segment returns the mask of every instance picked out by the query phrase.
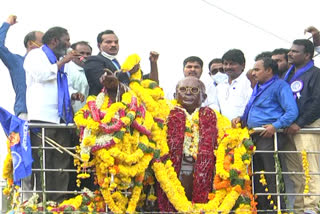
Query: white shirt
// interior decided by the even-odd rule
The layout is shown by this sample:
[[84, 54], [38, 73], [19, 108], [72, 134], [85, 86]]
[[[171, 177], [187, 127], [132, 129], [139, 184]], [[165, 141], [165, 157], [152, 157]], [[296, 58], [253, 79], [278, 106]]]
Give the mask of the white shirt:
[[243, 115], [244, 109], [250, 98], [252, 93], [251, 83], [250, 82], [246, 76], [246, 72], [242, 72], [242, 73], [239, 77], [234, 80], [229, 84], [227, 79], [224, 83], [220, 83], [217, 87], [217, 95], [221, 113], [225, 116], [230, 120]]
[[25, 59], [24, 63], [24, 67], [26, 74], [26, 81], [27, 87], [26, 96], [26, 100], [28, 112], [28, 120], [39, 120], [47, 122], [58, 123], [60, 122], [60, 118], [58, 112], [58, 100], [57, 77], [58, 68], [57, 64], [51, 64], [45, 53], [42, 50], [42, 48], [37, 48], [29, 52]]
[[69, 93], [74, 93], [78, 92], [82, 93], [85, 97], [85, 98], [84, 102], [78, 101], [72, 101], [72, 107], [75, 114], [79, 109], [81, 109], [86, 103], [86, 98], [88, 97], [89, 91], [89, 87], [85, 73], [84, 69], [72, 61], [68, 62], [70, 63], [65, 64], [64, 71], [65, 72], [66, 72], [68, 77]]
[[217, 90], [215, 85], [214, 84], [213, 80], [210, 78], [206, 78], [209, 80], [200, 80], [205, 84], [206, 90], [207, 98], [202, 104], [203, 107], [207, 106], [219, 112], [220, 110], [217, 95]]

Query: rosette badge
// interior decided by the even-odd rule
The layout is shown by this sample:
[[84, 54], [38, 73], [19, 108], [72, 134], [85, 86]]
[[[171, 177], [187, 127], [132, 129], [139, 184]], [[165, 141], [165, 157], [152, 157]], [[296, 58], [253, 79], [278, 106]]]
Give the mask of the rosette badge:
[[297, 80], [293, 82], [292, 82], [290, 86], [291, 86], [291, 89], [294, 94], [294, 97], [299, 99], [301, 96], [301, 94], [300, 93], [303, 88], [303, 82], [301, 80]]

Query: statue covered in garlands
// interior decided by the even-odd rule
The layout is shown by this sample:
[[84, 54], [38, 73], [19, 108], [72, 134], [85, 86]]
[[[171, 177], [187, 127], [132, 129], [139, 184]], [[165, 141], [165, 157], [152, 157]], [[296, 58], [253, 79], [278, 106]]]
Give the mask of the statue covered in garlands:
[[[164, 94], [161, 88], [154, 82], [150, 80], [142, 80], [140, 68], [136, 66], [140, 60], [137, 55], [131, 55], [121, 68], [125, 71], [136, 69], [136, 73], [132, 73], [128, 92], [119, 91], [122, 100], [118, 102], [108, 95], [108, 91], [104, 90], [96, 97], [92, 96], [88, 98], [87, 105], [76, 114], [75, 121], [80, 130], [81, 135], [80, 156], [86, 162], [79, 164], [83, 171], [77, 177], [87, 177], [86, 167], [94, 167], [96, 172], [96, 180], [105, 201], [111, 211], [117, 213], [132, 213], [145, 201], [157, 201], [160, 211], [198, 212], [202, 211], [215, 213], [220, 212], [227, 213], [232, 209], [244, 213], [254, 213], [254, 201], [251, 194], [250, 177], [250, 171], [251, 153], [254, 149], [251, 141], [245, 139], [249, 138], [248, 130], [239, 128], [233, 130], [230, 123], [226, 118], [206, 107], [200, 108], [202, 102], [205, 98], [205, 89], [201, 81], [192, 77], [184, 79], [177, 84], [176, 100], [170, 101], [164, 99]], [[147, 193], [143, 193], [143, 186], [153, 185], [155, 181], [147, 170], [150, 165], [158, 183], [156, 190], [152, 186]], [[115, 84], [120, 90], [119, 85]]]

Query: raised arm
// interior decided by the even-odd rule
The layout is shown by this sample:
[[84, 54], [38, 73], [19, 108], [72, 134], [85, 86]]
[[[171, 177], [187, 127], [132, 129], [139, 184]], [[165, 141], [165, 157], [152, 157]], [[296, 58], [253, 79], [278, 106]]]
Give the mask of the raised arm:
[[159, 53], [155, 52], [156, 51], [151, 51], [150, 54], [149, 58], [150, 62], [151, 69], [149, 77], [150, 79], [158, 83], [159, 85], [158, 69], [157, 62], [159, 57]]
[[6, 22], [4, 22], [0, 28], [0, 58], [9, 70], [14, 66], [15, 66], [15, 60], [17, 56], [16, 54], [11, 53], [7, 47], [5, 45], [6, 36], [9, 29], [12, 24], [13, 26], [16, 22], [16, 16], [10, 15], [12, 16], [9, 16]]
[[304, 33], [308, 33], [307, 32], [312, 34], [313, 42], [315, 47], [320, 46], [320, 34], [318, 29], [313, 26], [310, 26], [304, 30]]

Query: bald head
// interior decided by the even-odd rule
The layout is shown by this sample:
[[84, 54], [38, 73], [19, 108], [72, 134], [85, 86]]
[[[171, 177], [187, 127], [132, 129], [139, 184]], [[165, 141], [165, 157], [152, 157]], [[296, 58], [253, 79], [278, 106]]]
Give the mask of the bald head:
[[191, 76], [183, 79], [179, 81], [176, 87], [175, 99], [177, 99], [178, 103], [190, 113], [190, 114], [194, 112], [195, 109], [200, 107], [202, 103], [206, 98], [207, 96], [205, 92], [205, 86], [202, 81], [195, 77]]

